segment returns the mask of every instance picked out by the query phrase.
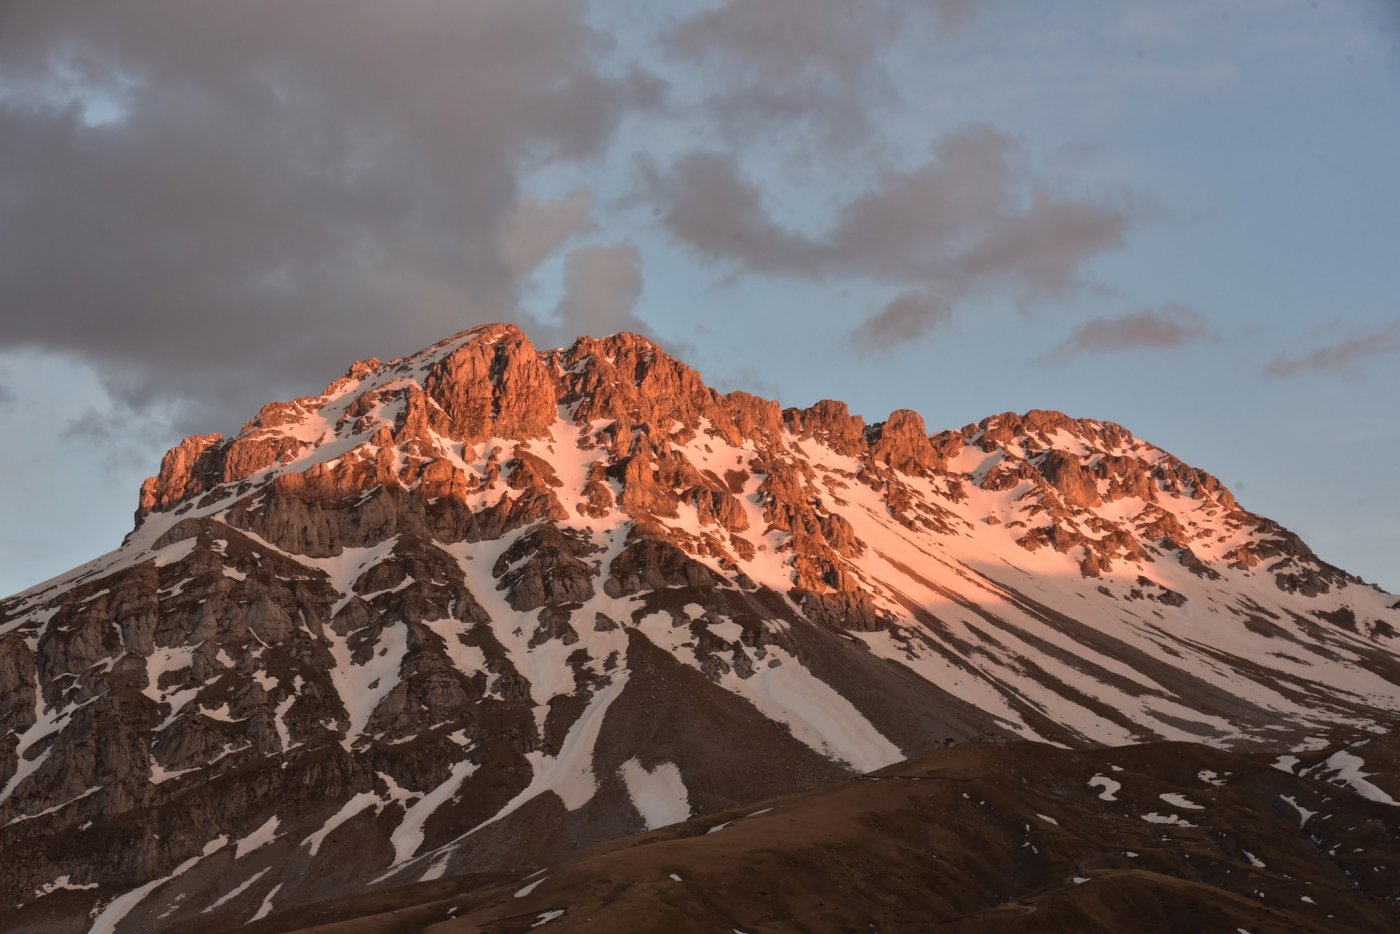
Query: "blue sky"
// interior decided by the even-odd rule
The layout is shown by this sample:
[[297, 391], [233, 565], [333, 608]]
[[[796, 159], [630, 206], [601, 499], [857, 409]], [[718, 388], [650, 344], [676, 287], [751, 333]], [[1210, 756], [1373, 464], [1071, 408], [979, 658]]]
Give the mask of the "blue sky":
[[899, 406], [919, 410], [933, 431], [1003, 411], [1045, 407], [1117, 422], [1223, 479], [1247, 507], [1291, 526], [1328, 561], [1400, 591], [1400, 509], [1393, 486], [1400, 447], [1400, 172], [1400, 8], [1381, 0], [1041, 4], [958, 0], [857, 4], [836, 0], [753, 0], [747, 3], [480, 3], [446, 14], [440, 5], [327, 5], [308, 15], [234, 11], [194, 18], [142, 1], [107, 19], [66, 3], [14, 3], [0, 18], [0, 276], [0, 425], [8, 441], [0, 501], [0, 592], [12, 592], [114, 547], [129, 528], [138, 485], [182, 433], [235, 430], [264, 401], [317, 390], [357, 356], [396, 356], [486, 319], [520, 320], [545, 345], [578, 333], [640, 328], [658, 337], [723, 389], [746, 388], [796, 406], [838, 397], [874, 422]]

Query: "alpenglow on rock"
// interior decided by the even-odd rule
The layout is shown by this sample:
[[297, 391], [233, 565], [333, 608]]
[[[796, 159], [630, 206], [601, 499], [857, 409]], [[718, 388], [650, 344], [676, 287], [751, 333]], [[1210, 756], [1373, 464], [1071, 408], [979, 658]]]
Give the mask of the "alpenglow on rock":
[[1294, 534], [1244, 510], [1216, 479], [1114, 425], [1036, 410], [931, 435], [912, 410], [869, 426], [836, 401], [793, 410], [742, 392], [721, 395], [647, 339], [627, 333], [541, 352], [514, 326], [488, 324], [397, 361], [361, 361], [319, 395], [266, 406], [236, 437], [194, 436], [171, 450], [141, 490], [135, 529], [117, 551], [0, 603], [0, 928], [66, 930], [216, 929], [349, 892], [468, 872], [514, 873], [651, 825], [806, 789], [987, 732], [1081, 747], [1161, 739], [1204, 742], [1240, 750], [1289, 747], [1323, 735], [1356, 739], [1394, 724], [1400, 705], [1399, 600], [1318, 559]]

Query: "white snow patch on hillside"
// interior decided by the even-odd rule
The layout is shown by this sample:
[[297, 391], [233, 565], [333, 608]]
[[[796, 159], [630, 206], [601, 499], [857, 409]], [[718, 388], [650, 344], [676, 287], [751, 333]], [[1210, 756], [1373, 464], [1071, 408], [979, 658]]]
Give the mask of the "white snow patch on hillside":
[[1318, 812], [1309, 810], [1300, 805], [1293, 796], [1281, 795], [1281, 799], [1288, 802], [1298, 813], [1300, 821], [1300, 828], [1306, 825], [1307, 821]]
[[279, 883], [268, 892], [256, 913], [249, 920], [249, 922], [260, 920], [270, 914], [273, 906], [273, 900], [283, 886]]
[[227, 836], [220, 836], [206, 845], [201, 855], [191, 857], [180, 864], [170, 873], [120, 895], [107, 904], [97, 916], [87, 934], [114, 934], [120, 921], [150, 893], [161, 886], [187, 872], [203, 859], [224, 847], [227, 842]]
[[1204, 810], [1204, 806], [1197, 804], [1179, 793], [1163, 793], [1158, 796], [1163, 801], [1176, 807], [1191, 810]]
[[78, 884], [70, 882], [70, 874], [64, 874], [51, 881], [40, 886], [34, 893], [34, 898], [38, 899], [58, 891], [81, 891], [99, 888], [99, 883]]
[[317, 830], [303, 840], [301, 845], [308, 846], [310, 855], [315, 856], [324, 840], [336, 829], [348, 820], [369, 807], [381, 807], [384, 803], [380, 796], [372, 792], [361, 792], [350, 799]]
[[485, 655], [479, 647], [464, 644], [460, 637], [468, 628], [467, 624], [451, 618], [423, 620], [422, 624], [443, 640], [446, 655], [463, 675], [470, 677], [484, 670], [486, 665]]
[[1150, 812], [1141, 816], [1143, 820], [1151, 823], [1173, 825], [1185, 828], [1195, 826], [1187, 821], [1175, 814], [1163, 815], [1156, 812]]
[[280, 818], [274, 815], [262, 825], [237, 842], [234, 858], [238, 860], [247, 854], [259, 848], [272, 842], [275, 838], [277, 829], [280, 823]]
[[402, 662], [407, 652], [407, 624], [393, 621], [382, 629], [373, 645], [371, 658], [362, 665], [355, 664], [347, 637], [333, 637], [330, 648], [337, 665], [329, 672], [349, 716], [349, 726], [341, 741], [347, 750], [362, 731], [378, 705], [400, 680]]
[[1122, 787], [1120, 783], [1111, 778], [1101, 775], [1095, 775], [1087, 783], [1092, 787], [1098, 787], [1102, 789], [1098, 796], [1101, 800], [1108, 801], [1117, 801], [1116, 794]]
[[249, 878], [202, 910], [201, 914], [211, 912], [235, 899], [246, 891], [271, 870], [272, 867], [265, 867], [255, 873]]
[[1365, 764], [1363, 759], [1346, 750], [1339, 750], [1330, 756], [1324, 763], [1324, 769], [1335, 774], [1332, 780], [1343, 782], [1363, 797], [1374, 802], [1400, 807], [1400, 802], [1396, 801], [1386, 792], [1367, 780], [1368, 774], [1360, 770]]
[[727, 619], [720, 622], [708, 624], [708, 629], [712, 634], [730, 643], [735, 643], [741, 640], [743, 633], [743, 628], [740, 624]]
[[769, 719], [787, 725], [793, 736], [822, 755], [848, 763], [861, 772], [872, 771], [905, 759], [902, 750], [882, 735], [854, 705], [805, 667], [795, 656], [778, 646], [767, 646], [769, 658], [780, 663], [771, 668], [769, 660], [756, 661], [757, 669], [748, 679], [731, 672], [722, 677], [720, 684], [747, 700]]
[[593, 768], [594, 748], [609, 706], [619, 696], [626, 685], [628, 673], [622, 670], [614, 676], [614, 680], [595, 694], [583, 712], [571, 727], [557, 756], [551, 757], [537, 751], [526, 754], [535, 771], [531, 783], [494, 815], [466, 832], [458, 840], [470, 836], [503, 819], [537, 796], [551, 791], [557, 794], [568, 810], [577, 810], [587, 803], [598, 790]]
[[438, 809], [457, 793], [465, 779], [477, 770], [478, 764], [464, 759], [456, 764], [443, 782], [406, 810], [401, 822], [391, 835], [391, 842], [394, 847], [396, 864], [411, 858], [423, 842], [425, 821]]
[[634, 806], [643, 818], [647, 829], [651, 830], [688, 819], [692, 813], [689, 798], [678, 766], [670, 762], [661, 762], [652, 770], [646, 769], [635, 757], [621, 765], [620, 771]]

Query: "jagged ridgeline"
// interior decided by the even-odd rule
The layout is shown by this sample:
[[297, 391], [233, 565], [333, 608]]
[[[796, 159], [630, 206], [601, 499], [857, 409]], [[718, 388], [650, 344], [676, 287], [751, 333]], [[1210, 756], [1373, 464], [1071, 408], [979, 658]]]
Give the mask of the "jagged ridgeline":
[[1035, 410], [932, 435], [912, 410], [868, 426], [836, 401], [793, 410], [742, 392], [721, 395], [646, 339], [628, 333], [541, 352], [511, 325], [468, 330], [401, 361], [361, 361], [319, 395], [267, 406], [233, 438], [186, 438], [142, 487], [136, 527], [118, 550], [0, 604], [0, 928], [45, 930], [215, 929], [369, 887], [491, 871], [507, 879], [598, 841], [834, 781], [986, 733], [1088, 748], [1166, 738], [1242, 750], [1350, 743], [1393, 725], [1400, 702], [1397, 599], [1325, 563], [1280, 525], [1246, 512], [1217, 480], [1115, 425]]

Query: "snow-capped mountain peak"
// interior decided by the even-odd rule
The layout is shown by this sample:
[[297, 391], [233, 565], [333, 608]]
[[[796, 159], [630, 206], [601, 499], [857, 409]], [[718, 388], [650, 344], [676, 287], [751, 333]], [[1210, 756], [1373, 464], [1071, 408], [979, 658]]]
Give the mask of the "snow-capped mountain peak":
[[1072, 745], [1178, 738], [1237, 748], [1301, 745], [1340, 729], [1353, 739], [1392, 721], [1400, 707], [1397, 600], [1322, 562], [1292, 533], [1243, 509], [1219, 481], [1116, 425], [1037, 410], [932, 434], [910, 409], [870, 426], [837, 401], [790, 409], [743, 392], [721, 394], [649, 340], [627, 333], [540, 352], [512, 325], [483, 325], [397, 361], [360, 360], [320, 395], [265, 406], [235, 437], [193, 436], [171, 450], [141, 490], [136, 528], [118, 550], [0, 604], [0, 849], [16, 856], [0, 899], [32, 919], [87, 916], [137, 926], [165, 905], [173, 918], [242, 920], [374, 881], [399, 884], [467, 870], [487, 855], [501, 868], [534, 865], [592, 841], [877, 768], [946, 743], [989, 732]]

